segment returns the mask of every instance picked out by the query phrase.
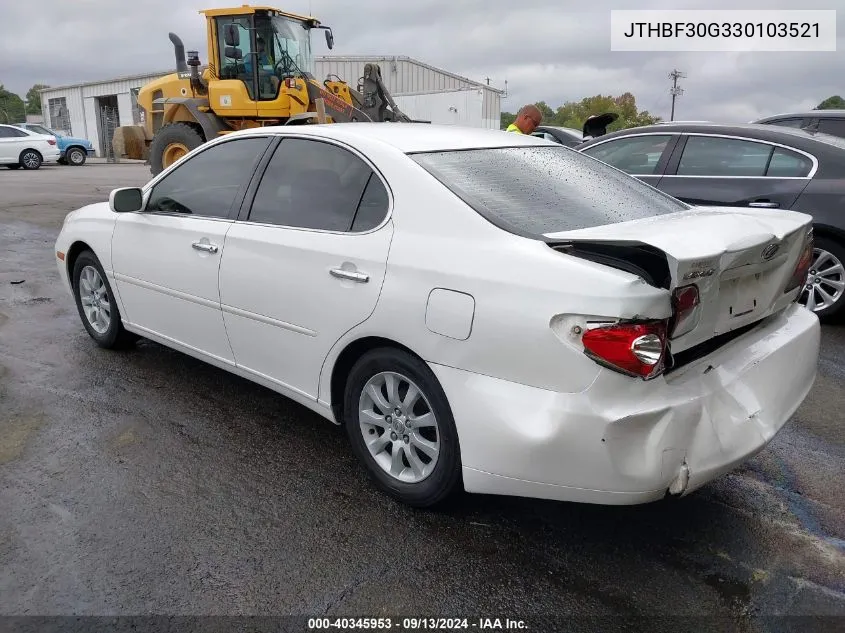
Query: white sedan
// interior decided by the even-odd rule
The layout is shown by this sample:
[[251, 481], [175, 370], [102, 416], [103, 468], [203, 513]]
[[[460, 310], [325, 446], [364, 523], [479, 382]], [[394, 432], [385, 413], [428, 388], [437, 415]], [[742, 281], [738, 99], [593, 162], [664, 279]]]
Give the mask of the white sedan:
[[83, 325], [97, 344], [110, 349], [144, 336], [277, 391], [345, 427], [353, 450], [381, 489], [410, 505], [431, 506], [455, 490], [606, 504], [636, 504], [689, 493], [761, 451], [797, 409], [815, 381], [820, 335], [818, 318], [796, 302], [812, 255], [811, 218], [805, 214], [757, 209], [692, 208], [603, 163], [540, 138], [497, 131], [417, 124], [354, 123], [263, 128], [233, 133], [200, 146], [143, 187], [113, 190], [109, 201], [74, 210], [67, 218], [56, 243], [59, 273], [75, 300]]
[[22, 167], [27, 170], [35, 170], [45, 163], [56, 163], [61, 155], [55, 136], [42, 134], [14, 126], [0, 124], [0, 165], [4, 165], [10, 169], [16, 169]]

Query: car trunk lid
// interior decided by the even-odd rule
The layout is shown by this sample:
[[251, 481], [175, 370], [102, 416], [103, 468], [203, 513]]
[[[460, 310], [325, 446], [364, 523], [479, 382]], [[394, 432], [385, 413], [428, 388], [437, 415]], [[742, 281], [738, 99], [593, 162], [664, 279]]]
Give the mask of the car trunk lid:
[[697, 288], [698, 302], [694, 320], [672, 337], [672, 352], [680, 352], [724, 334], [747, 326], [783, 309], [793, 301], [801, 284], [789, 292], [785, 292], [795, 273], [796, 265], [806, 249], [812, 218], [802, 213], [723, 207], [698, 207], [680, 212], [631, 221], [545, 235], [549, 245], [557, 250], [597, 261], [632, 272], [661, 270], [653, 265], [645, 266], [643, 262], [662, 258], [662, 274], [641, 274], [647, 282], [675, 293], [677, 289], [694, 284]]

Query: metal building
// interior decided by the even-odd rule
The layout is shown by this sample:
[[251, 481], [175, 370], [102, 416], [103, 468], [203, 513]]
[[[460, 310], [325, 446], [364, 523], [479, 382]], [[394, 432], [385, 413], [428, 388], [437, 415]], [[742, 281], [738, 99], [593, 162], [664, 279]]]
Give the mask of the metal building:
[[[502, 90], [429, 65], [423, 62], [402, 56], [323, 56], [315, 58], [315, 76], [322, 79], [334, 75], [356, 86], [366, 63], [377, 63], [381, 66], [383, 80], [400, 108], [411, 117], [440, 124], [450, 124], [499, 129]], [[98, 82], [82, 83], [49, 88], [42, 91], [42, 109], [46, 125], [55, 131], [89, 139], [102, 157], [112, 154], [111, 141], [115, 127], [141, 123], [136, 98], [138, 90], [149, 81], [176, 71], [166, 70], [161, 72], [129, 76]]]
[[55, 131], [90, 140], [101, 158], [112, 153], [111, 140], [115, 127], [127, 125], [140, 124], [140, 115], [135, 98], [140, 88], [150, 81], [175, 71], [168, 70], [160, 72], [129, 76], [105, 81], [76, 84], [49, 88], [41, 91], [42, 109], [45, 125]]
[[502, 90], [432, 66], [418, 60], [403, 56], [381, 57], [353, 56], [323, 56], [316, 58], [316, 76], [322, 78], [334, 75], [355, 86], [363, 73], [365, 63], [377, 63], [381, 68], [382, 78], [400, 109], [413, 118], [425, 120], [438, 124], [451, 124], [500, 129], [500, 119]]

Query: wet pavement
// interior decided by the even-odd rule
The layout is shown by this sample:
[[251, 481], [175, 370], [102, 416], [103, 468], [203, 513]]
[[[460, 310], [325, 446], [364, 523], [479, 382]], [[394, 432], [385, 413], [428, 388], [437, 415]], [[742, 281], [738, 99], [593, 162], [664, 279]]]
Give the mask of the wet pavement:
[[[839, 615], [826, 624], [845, 625], [845, 327], [825, 327], [817, 385], [792, 420], [759, 457], [680, 502], [613, 508], [461, 494], [441, 511], [415, 511], [388, 500], [371, 487], [338, 428], [281, 396], [157, 344], [144, 342], [126, 353], [98, 350], [84, 331], [71, 298], [58, 282], [53, 244], [65, 213], [85, 203], [106, 199], [110, 188], [144, 183], [150, 173], [144, 165], [88, 165], [81, 168], [48, 166], [36, 172], [0, 171], [0, 615], [46, 615], [194, 614], [521, 617], [530, 622], [552, 616], [725, 616], [733, 630], [787, 630], [783, 615]], [[820, 630], [806, 621], [793, 630]], [[550, 625], [532, 630], [561, 630]]]

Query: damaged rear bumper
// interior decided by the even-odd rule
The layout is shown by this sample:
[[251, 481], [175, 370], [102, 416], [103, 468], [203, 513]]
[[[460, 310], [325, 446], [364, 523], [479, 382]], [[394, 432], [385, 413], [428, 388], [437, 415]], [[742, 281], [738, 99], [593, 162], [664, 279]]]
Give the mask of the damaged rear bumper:
[[736, 467], [763, 449], [796, 411], [812, 387], [816, 374], [821, 330], [816, 315], [796, 304], [712, 353], [664, 377], [646, 383], [604, 369], [587, 389], [579, 393], [558, 393], [432, 364], [449, 400], [459, 433], [465, 490], [469, 492], [510, 495], [605, 504], [635, 504], [661, 499], [668, 493], [686, 495]]

